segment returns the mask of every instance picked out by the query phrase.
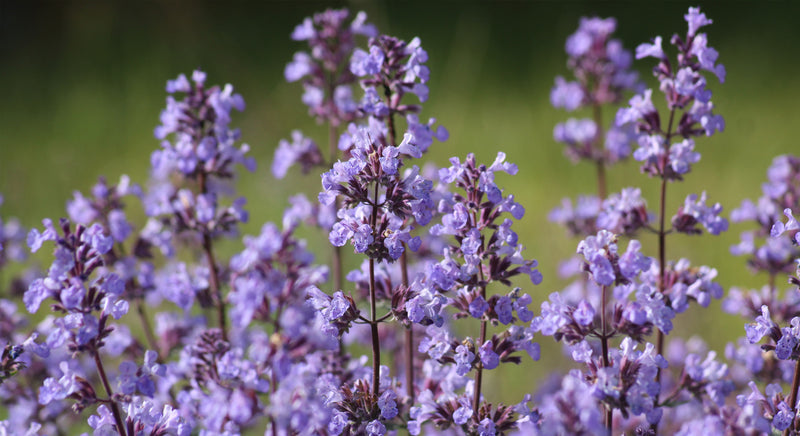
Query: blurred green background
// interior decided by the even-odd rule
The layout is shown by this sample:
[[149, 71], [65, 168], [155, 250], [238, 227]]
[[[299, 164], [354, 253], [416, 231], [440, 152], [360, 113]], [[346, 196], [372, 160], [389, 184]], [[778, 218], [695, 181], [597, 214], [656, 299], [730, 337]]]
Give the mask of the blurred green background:
[[[199, 67], [209, 73], [209, 83], [231, 83], [247, 102], [247, 110], [233, 118], [260, 165], [257, 172], [240, 176], [239, 191], [248, 198], [251, 219], [242, 232], [253, 234], [268, 220], [279, 220], [288, 196], [300, 189], [313, 196], [319, 189], [318, 175], [301, 176], [295, 171], [284, 181], [274, 181], [268, 170], [277, 142], [297, 127], [324, 144], [327, 131], [309, 118], [300, 98], [301, 86], [284, 82], [283, 69], [294, 53], [307, 47], [288, 38], [301, 19], [329, 6], [364, 10], [381, 31], [407, 40], [419, 35], [430, 56], [430, 95], [422, 117], [435, 117], [450, 130], [450, 141], [433, 146], [426, 159], [443, 166], [449, 156], [475, 152], [481, 161], [491, 161], [500, 149], [520, 167], [520, 174], [500, 181], [528, 210], [516, 229], [531, 256], [538, 258], [546, 281], [532, 290], [535, 311], [548, 294], [564, 286], [555, 273], [558, 262], [574, 253], [576, 243], [545, 216], [564, 197], [595, 191], [593, 167], [571, 164], [551, 137], [554, 124], [576, 115], [552, 108], [548, 99], [555, 75], [567, 75], [564, 42], [583, 16], [617, 17], [617, 35], [629, 50], [654, 36], [685, 32], [684, 12], [694, 3], [672, 2], [389, 2], [351, 3], [291, 2], [112, 2], [0, 2], [0, 77], [5, 86], [0, 107], [0, 192], [6, 197], [0, 215], [19, 217], [26, 227], [38, 226], [42, 217], [63, 217], [65, 203], [75, 189], [86, 192], [101, 174], [116, 182], [122, 173], [143, 184], [147, 179], [150, 153], [160, 144], [151, 135], [165, 101], [165, 81]], [[715, 23], [706, 30], [729, 74], [725, 84], [708, 77], [718, 110], [727, 120], [726, 132], [696, 141], [703, 158], [683, 183], [670, 185], [668, 208], [674, 211], [687, 193], [705, 191], [729, 211], [744, 198], [757, 198], [767, 167], [775, 155], [795, 152], [800, 82], [797, 78], [800, 35], [796, 22], [798, 3], [726, 1], [700, 4]], [[727, 249], [748, 226], [732, 224], [730, 232], [718, 237], [671, 237], [667, 251], [670, 258], [689, 257], [693, 263], [718, 267], [722, 286], [760, 286], [765, 277], [753, 277]], [[699, 331], [720, 352], [725, 343], [743, 334], [741, 319], [722, 314], [716, 301], [711, 307], [678, 316], [675, 335], [687, 336]], [[512, 369], [502, 380], [490, 377], [491, 394], [513, 402], [504, 385], [531, 390], [544, 373], [564, 361], [550, 339], [543, 339], [543, 360]], [[654, 207], [657, 181], [639, 174], [637, 163], [629, 162], [610, 171], [610, 190], [640, 185]], [[652, 59], [635, 63], [648, 85], [653, 86]], [[654, 254], [653, 240], [644, 236], [645, 249]], [[232, 242], [222, 249], [231, 254], [239, 245]], [[135, 204], [130, 215], [143, 216]]]

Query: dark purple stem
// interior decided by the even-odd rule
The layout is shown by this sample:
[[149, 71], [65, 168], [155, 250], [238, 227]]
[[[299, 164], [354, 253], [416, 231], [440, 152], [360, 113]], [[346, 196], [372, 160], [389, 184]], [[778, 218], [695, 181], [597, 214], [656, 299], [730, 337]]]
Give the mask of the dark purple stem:
[[[209, 281], [211, 296], [217, 307], [217, 311], [218, 325], [221, 331], [223, 340], [227, 341], [227, 334], [225, 310], [225, 303], [221, 293], [221, 289], [219, 281], [219, 274], [213, 251], [213, 244], [210, 234], [204, 231], [202, 237], [202, 245], [209, 268], [210, 276]], [[198, 178], [199, 186], [201, 194], [207, 194], [207, 184], [206, 173], [200, 172]]]
[[[795, 371], [792, 384], [790, 399], [790, 405], [793, 415], [796, 411], [796, 407], [798, 392], [799, 387], [800, 389], [800, 360], [798, 360], [795, 366]], [[793, 419], [791, 424], [784, 432], [784, 436], [789, 436], [794, 428], [795, 420]]]
[[[480, 399], [482, 387], [482, 371], [483, 367], [482, 362], [479, 361], [476, 368], [476, 372], [474, 382], [473, 415], [476, 421], [480, 421], [479, 414]], [[479, 264], [478, 266], [480, 292], [481, 297], [486, 301], [486, 284], [483, 272], [483, 265]], [[487, 326], [487, 322], [482, 317], [481, 321], [480, 336], [479, 343], [475, 345], [478, 349], [486, 342]], [[477, 227], [478, 219], [477, 214], [473, 217], [475, 229]]]
[[[375, 267], [375, 261], [373, 257], [369, 257], [369, 272], [370, 312], [370, 321], [372, 341], [373, 369], [373, 382], [372, 391], [376, 399], [379, 395], [380, 367], [380, 348], [376, 304], [376, 291], [374, 267]], [[374, 232], [377, 227], [378, 193], [378, 185], [376, 182], [374, 190], [374, 202], [372, 206], [371, 222], [370, 223]]]
[[96, 349], [92, 353], [99, 375], [106, 392], [111, 410], [114, 417], [118, 432], [122, 436], [126, 436], [125, 428], [120, 410], [118, 404], [113, 398], [113, 392], [111, 388], [101, 360]]
[[[666, 137], [666, 148], [664, 160], [662, 164], [661, 185], [660, 194], [658, 244], [659, 244], [659, 292], [663, 295], [666, 291], [666, 229], [665, 225], [666, 219], [666, 199], [667, 179], [665, 174], [671, 141], [675, 112], [675, 108], [670, 110], [670, 115]], [[657, 336], [657, 355], [663, 355], [664, 343], [664, 335], [662, 331], [658, 329]], [[661, 383], [661, 370], [660, 366], [657, 370], [655, 381], [660, 385]], [[658, 423], [651, 424], [651, 428], [656, 435], [658, 432]], [[654, 403], [658, 404], [658, 397]]]
[[[414, 353], [413, 330], [413, 323], [405, 331], [405, 354], [406, 392], [411, 404], [413, 404], [415, 400], [414, 377]], [[400, 260], [403, 289], [408, 289], [409, 284], [408, 280], [407, 261], [406, 250], [401, 255]]]
[[210, 235], [203, 233], [203, 248], [209, 265], [210, 273], [210, 285], [212, 296], [217, 306], [217, 311], [218, 325], [221, 331], [222, 337], [224, 341], [227, 341], [227, 334], [225, 310], [225, 303], [221, 293], [219, 281], [219, 275], [218, 270], [213, 252], [212, 244]]
[[[478, 413], [480, 404], [480, 400], [482, 384], [482, 363], [478, 362], [476, 369], [473, 404], [473, 415], [477, 420], [479, 415]], [[480, 348], [486, 340], [487, 328], [486, 320], [481, 319], [480, 336], [480, 340], [478, 344], [476, 344], [476, 348]], [[481, 297], [486, 298], [485, 286], [481, 285]]]
[[[610, 367], [609, 352], [606, 314], [607, 292], [607, 286], [602, 286], [601, 303], [600, 311], [601, 317], [601, 327], [602, 331], [601, 340], [603, 367]], [[607, 406], [603, 406], [606, 408], [605, 415], [605, 425], [609, 436], [612, 432], [613, 416], [613, 409]]]
[[[413, 332], [413, 324], [404, 331], [405, 347], [405, 359], [406, 393], [413, 405], [415, 399], [414, 380], [414, 355]], [[392, 106], [391, 92], [388, 86], [384, 87], [388, 107], [392, 108], [388, 117], [387, 118], [387, 125], [389, 133], [389, 139], [390, 145], [396, 146], [396, 129], [394, 121], [394, 109]], [[400, 258], [400, 263], [402, 282], [403, 287], [407, 290], [409, 285], [407, 259], [407, 250], [404, 250]]]
[[[604, 159], [601, 157], [596, 159], [598, 195], [601, 200], [605, 199], [607, 194], [607, 185]], [[602, 118], [602, 111], [600, 106], [597, 103], [593, 104], [594, 120], [597, 127], [597, 132], [595, 144], [597, 150], [600, 150], [603, 137]]]

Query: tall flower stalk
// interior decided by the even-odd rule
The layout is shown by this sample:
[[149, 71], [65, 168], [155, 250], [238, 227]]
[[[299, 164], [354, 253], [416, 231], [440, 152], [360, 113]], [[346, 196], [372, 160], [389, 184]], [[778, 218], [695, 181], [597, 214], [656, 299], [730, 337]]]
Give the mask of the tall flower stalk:
[[[206, 74], [198, 70], [193, 73], [191, 83], [183, 73], [167, 84], [167, 93], [176, 95], [184, 94], [183, 100], [176, 100], [173, 96], [167, 97], [167, 106], [161, 113], [161, 125], [155, 129], [155, 136], [163, 141], [161, 149], [154, 152], [151, 159], [153, 164], [151, 189], [145, 199], [145, 212], [153, 218], [148, 228], [152, 241], [167, 255], [172, 255], [174, 249], [168, 244], [169, 234], [191, 234], [200, 246], [208, 272], [207, 277], [208, 289], [198, 294], [201, 304], [214, 307], [218, 326], [223, 338], [227, 340], [228, 328], [226, 314], [226, 303], [221, 280], [222, 274], [214, 251], [214, 238], [235, 234], [237, 222], [247, 222], [248, 214], [243, 210], [244, 198], [236, 199], [230, 207], [219, 207], [218, 200], [225, 193], [224, 182], [234, 177], [233, 166], [239, 163], [251, 171], [255, 171], [255, 160], [244, 156], [250, 149], [246, 144], [236, 147], [241, 132], [229, 128], [232, 110], [244, 111], [245, 103], [241, 96], [233, 93], [232, 85], [205, 87]], [[169, 178], [177, 174], [192, 187], [174, 186]], [[191, 300], [182, 302], [192, 304]]]
[[[364, 116], [353, 97], [353, 86], [356, 82], [356, 77], [350, 70], [350, 59], [356, 47], [356, 39], [359, 35], [373, 37], [378, 33], [375, 26], [366, 22], [366, 14], [360, 11], [349, 24], [350, 14], [346, 9], [330, 9], [306, 19], [293, 30], [291, 38], [296, 41], [307, 41], [311, 52], [297, 52], [284, 71], [286, 80], [290, 82], [300, 81], [305, 90], [301, 101], [309, 107], [309, 114], [320, 123], [328, 124], [328, 166], [339, 160], [341, 151], [339, 147], [339, 132], [342, 127]], [[283, 178], [289, 166], [296, 162], [302, 163], [304, 173], [315, 165], [324, 165], [324, 160], [321, 152], [311, 140], [304, 138], [298, 132], [293, 134], [294, 144], [282, 141], [276, 151], [272, 169], [273, 175], [278, 178]], [[333, 246], [332, 253], [333, 287], [336, 291], [343, 289], [343, 271], [341, 247]], [[329, 220], [320, 220], [317, 224], [330, 231]]]
[[[665, 294], [669, 291], [667, 281], [666, 236], [673, 231], [694, 234], [698, 233], [697, 224], [703, 224], [712, 235], [727, 230], [727, 221], [718, 217], [721, 208], [718, 204], [709, 209], [705, 204], [705, 192], [698, 202], [697, 195], [690, 196], [672, 220], [672, 228], [667, 228], [667, 184], [671, 181], [680, 181], [700, 159], [700, 154], [694, 151], [694, 137], [711, 135], [724, 129], [724, 119], [712, 112], [714, 107], [703, 71], [710, 71], [723, 83], [725, 79], [725, 67], [717, 62], [718, 54], [716, 50], [708, 46], [706, 34], [697, 31], [712, 22], [697, 8], [690, 8], [684, 19], [688, 22], [688, 30], [684, 37], [675, 35], [669, 40], [678, 50], [677, 61], [672, 62], [662, 49], [662, 37], [636, 47], [636, 58], [654, 57], [660, 61], [653, 71], [660, 83], [660, 89], [664, 94], [669, 112], [666, 129], [662, 128], [661, 119], [651, 100], [652, 91], [648, 90], [634, 97], [629, 108], [620, 109], [616, 121], [618, 125], [635, 124], [638, 135], [639, 148], [634, 152], [634, 158], [642, 163], [641, 172], [660, 178], [660, 190], [657, 233], [658, 237], [659, 292]], [[657, 339], [657, 351], [662, 355], [664, 348], [664, 335], [659, 333]]]
[[[385, 124], [388, 144], [397, 144], [397, 136], [396, 116], [406, 117], [408, 132], [414, 142], [411, 157], [418, 158], [429, 148], [434, 138], [443, 141], [447, 139], [448, 133], [441, 125], [435, 132], [432, 128], [434, 118], [426, 125], [420, 124], [416, 115], [421, 110], [421, 106], [404, 103], [403, 98], [407, 93], [415, 94], [421, 103], [426, 101], [428, 96], [427, 82], [429, 77], [429, 71], [425, 64], [428, 56], [417, 37], [409, 43], [384, 35], [371, 39], [368, 46], [369, 52], [358, 49], [354, 53], [351, 70], [362, 79], [360, 81], [366, 93], [361, 106], [366, 113]], [[414, 379], [414, 346], [413, 327], [409, 326], [404, 329], [405, 354], [406, 393], [413, 404], [415, 394]], [[408, 254], [404, 250], [399, 259], [401, 283], [404, 289], [409, 289]], [[426, 225], [430, 218], [426, 213], [421, 221], [417, 220], [416, 225]], [[382, 96], [382, 100], [376, 100], [376, 96]]]

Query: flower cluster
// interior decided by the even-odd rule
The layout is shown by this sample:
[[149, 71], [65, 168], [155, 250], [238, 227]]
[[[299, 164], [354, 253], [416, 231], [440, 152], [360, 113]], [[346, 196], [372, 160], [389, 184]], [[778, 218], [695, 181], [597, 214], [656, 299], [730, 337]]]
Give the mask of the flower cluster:
[[294, 29], [290, 37], [296, 41], [307, 41], [311, 52], [296, 52], [293, 59], [286, 67], [284, 73], [286, 80], [290, 82], [301, 81], [305, 90], [301, 101], [309, 107], [309, 113], [318, 120], [327, 122], [334, 126], [352, 121], [360, 116], [357, 104], [354, 100], [352, 86], [357, 80], [348, 67], [351, 55], [356, 47], [356, 39], [358, 35], [373, 37], [377, 35], [377, 29], [366, 21], [366, 14], [360, 11], [348, 25], [350, 14], [347, 9], [335, 10], [330, 9], [306, 19]]
[[594, 17], [581, 19], [578, 30], [567, 39], [568, 68], [572, 71], [576, 80], [569, 82], [561, 76], [557, 76], [549, 97], [554, 107], [573, 111], [583, 108], [592, 108], [594, 118], [571, 119], [556, 126], [554, 132], [555, 140], [567, 145], [566, 153], [574, 161], [584, 159], [596, 162], [600, 165], [616, 162], [630, 155], [631, 130], [626, 127], [621, 128], [614, 125], [606, 128], [601, 121], [601, 108], [605, 105], [614, 105], [621, 102], [625, 92], [639, 89], [638, 74], [632, 70], [632, 54], [624, 49], [620, 41], [611, 37], [616, 29], [616, 20], [612, 18], [603, 19]]
[[[700, 28], [713, 23], [697, 8], [691, 8], [685, 16], [689, 29], [685, 36], [674, 35], [669, 41], [678, 51], [677, 62], [673, 63], [662, 49], [662, 37], [655, 37], [651, 43], [642, 44], [636, 48], [636, 59], [655, 57], [659, 62], [652, 71], [659, 81], [659, 89], [664, 94], [669, 111], [669, 117], [665, 128], [652, 100], [652, 89], [648, 89], [632, 98], [629, 106], [618, 110], [616, 117], [617, 126], [636, 125], [638, 147], [632, 156], [642, 163], [642, 172], [672, 180], [680, 180], [700, 158], [700, 154], [694, 151], [695, 145], [693, 138], [703, 135], [710, 136], [725, 129], [723, 117], [713, 113], [714, 105], [711, 101], [712, 92], [707, 88], [707, 81], [701, 71], [709, 71], [715, 74], [720, 82], [724, 82], [726, 74], [724, 66], [717, 63], [718, 53], [714, 48], [708, 46], [707, 34], [697, 32]], [[676, 137], [683, 139], [673, 142]]]
[[[730, 226], [721, 206], [700, 189], [684, 198], [670, 218], [666, 209], [668, 185], [684, 178], [701, 159], [693, 141], [725, 129], [711, 101], [707, 72], [724, 82], [726, 72], [702, 29], [712, 23], [698, 8], [688, 8], [686, 34], [670, 38], [678, 57], [666, 56], [660, 36], [628, 53], [613, 35], [618, 25], [615, 19], [584, 18], [565, 44], [572, 79], [557, 77], [550, 96], [554, 107], [589, 113], [589, 118], [572, 118], [555, 126], [554, 136], [573, 160], [589, 161], [597, 173], [596, 195], [565, 201], [549, 215], [577, 238], [575, 256], [562, 265], [561, 274], [577, 276], [566, 289], [537, 292], [544, 278], [538, 262], [526, 256], [517, 225], [527, 211], [500, 183], [520, 170], [501, 151], [490, 164], [480, 164], [472, 152], [441, 165], [421, 161], [435, 141], [447, 141], [449, 133], [432, 118], [420, 122], [432, 73], [419, 37], [408, 40], [379, 33], [361, 13], [330, 9], [305, 19], [290, 36], [309, 45], [285, 67], [285, 79], [302, 83], [309, 114], [326, 127], [329, 156], [323, 156], [319, 139], [296, 130], [277, 144], [270, 172], [280, 180], [298, 163], [304, 173], [321, 174], [322, 191], [313, 200], [303, 194], [289, 196], [280, 224], [264, 223], [256, 234], [238, 236], [238, 227], [250, 218], [233, 185], [240, 165], [253, 172], [256, 165], [231, 122], [245, 102], [230, 86], [208, 86], [201, 70], [167, 82], [167, 103], [154, 134], [162, 146], [151, 155], [151, 180], [142, 187], [123, 175], [115, 185], [101, 177], [86, 195], [76, 190], [58, 224], [48, 219], [26, 234], [16, 219], [0, 220], [0, 269], [27, 258], [22, 241], [34, 252], [53, 242], [53, 258], [45, 272], [24, 272], [12, 277], [9, 295], [37, 316], [23, 317], [15, 300], [0, 299], [0, 405], [0, 434], [55, 434], [81, 427], [97, 436], [249, 434], [312, 435], [463, 434], [485, 436], [517, 434], [755, 434], [800, 432], [797, 404], [800, 388], [800, 227], [794, 214], [800, 209], [800, 159], [789, 155], [775, 158], [759, 201], [744, 201], [729, 220], [757, 222], [730, 251], [747, 257], [752, 270], [767, 273], [768, 281], [758, 292], [733, 288], [722, 302], [723, 310], [745, 317], [744, 337], [726, 347], [723, 360], [699, 338], [673, 338], [677, 314], [708, 308], [725, 294], [714, 267], [666, 257], [668, 235], [719, 235]], [[573, 365], [510, 405], [497, 402], [486, 371], [503, 372], [506, 364], [540, 360], [542, 335], [554, 338]], [[654, 202], [636, 185], [609, 192], [605, 171], [632, 154], [644, 172], [660, 183], [660, 197]], [[654, 73], [668, 110], [663, 114], [632, 68], [633, 58], [656, 57]], [[330, 245], [330, 257], [319, 256], [300, 235], [322, 229]], [[140, 203], [147, 221], [140, 225], [128, 203]], [[778, 279], [793, 272], [788, 290], [779, 290]], [[44, 304], [52, 313], [38, 315]]]

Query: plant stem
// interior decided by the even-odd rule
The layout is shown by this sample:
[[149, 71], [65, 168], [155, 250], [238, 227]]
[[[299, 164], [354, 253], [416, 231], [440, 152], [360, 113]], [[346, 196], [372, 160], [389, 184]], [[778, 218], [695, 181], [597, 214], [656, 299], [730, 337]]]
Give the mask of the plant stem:
[[[225, 311], [225, 305], [224, 300], [221, 294], [221, 289], [219, 281], [219, 274], [213, 251], [213, 246], [211, 237], [209, 233], [204, 231], [202, 237], [202, 245], [209, 268], [210, 277], [209, 278], [211, 297], [217, 307], [217, 311], [218, 325], [221, 331], [223, 340], [227, 341], [227, 333]], [[207, 194], [208, 190], [207, 183], [207, 174], [201, 171], [198, 176], [199, 189], [201, 194]]]
[[[607, 292], [608, 291], [607, 286], [602, 286], [601, 303], [600, 311], [601, 319], [601, 329], [602, 331], [601, 340], [603, 367], [609, 367], [610, 365], [609, 354], [607, 326], [606, 314]], [[613, 418], [613, 409], [604, 405], [605, 411], [605, 425], [609, 436], [612, 432]]]
[[115, 420], [118, 432], [122, 436], [126, 436], [125, 428], [121, 413], [118, 404], [113, 398], [113, 393], [111, 388], [101, 360], [96, 349], [92, 353], [99, 375], [108, 397], [111, 410]]
[[[798, 360], [795, 366], [795, 371], [793, 379], [789, 404], [794, 415], [797, 408], [796, 406], [798, 393], [798, 389], [800, 388], [800, 360]], [[794, 428], [794, 418], [791, 424], [784, 432], [784, 436], [789, 436]]]
[[[597, 179], [597, 183], [598, 195], [601, 201], [607, 197], [607, 184], [604, 158], [596, 159]], [[599, 150], [603, 139], [602, 116], [602, 111], [600, 106], [596, 102], [593, 106], [594, 121], [596, 125], [597, 131], [595, 146]]]
[[[482, 374], [483, 364], [479, 361], [476, 368], [476, 372], [474, 382], [473, 415], [476, 420], [480, 421], [478, 412], [479, 410], [480, 400], [482, 385]], [[478, 353], [480, 347], [486, 342], [487, 323], [482, 317], [481, 321], [480, 336], [479, 342], [476, 346], [476, 353]], [[480, 293], [482, 298], [486, 301], [486, 286], [482, 266], [482, 264], [479, 264], [478, 269], [480, 280]], [[475, 217], [476, 227], [477, 225], [477, 217]]]
[[150, 347], [155, 351], [159, 352], [159, 359], [164, 359], [168, 356], [162, 356], [162, 350], [161, 350], [153, 332], [149, 320], [146, 315], [143, 300], [140, 299], [137, 303], [137, 310], [145, 335]]
[[[415, 400], [414, 377], [414, 353], [413, 330], [413, 323], [407, 328], [405, 330], [405, 359], [406, 393], [410, 400], [410, 403], [413, 404]], [[400, 258], [400, 262], [402, 282], [404, 289], [408, 289], [409, 284], [408, 277], [407, 260], [406, 251], [404, 250]]]
[[[370, 321], [372, 341], [373, 369], [373, 380], [372, 391], [376, 399], [379, 395], [380, 369], [380, 347], [376, 306], [376, 294], [375, 275], [374, 271], [375, 265], [375, 259], [370, 256], [369, 261], [369, 281], [370, 303]], [[372, 206], [371, 221], [371, 228], [375, 231], [377, 227], [378, 193], [378, 185], [376, 181], [374, 192], [374, 202]]]
[[[483, 368], [482, 363], [479, 362], [476, 369], [473, 404], [473, 415], [477, 420], [478, 416], [478, 412], [480, 404], [481, 389], [482, 385], [482, 370]], [[481, 322], [480, 335], [480, 340], [478, 344], [476, 344], [476, 353], [486, 340], [486, 336], [487, 324], [483, 319]], [[485, 300], [485, 289], [482, 285], [481, 290], [481, 295]]]
[[[406, 392], [412, 404], [415, 402], [414, 379], [414, 353], [413, 330], [413, 324], [404, 331], [406, 387]], [[391, 103], [391, 92], [388, 87], [384, 87], [388, 107], [391, 108], [387, 120], [387, 125], [389, 136], [388, 140], [390, 145], [396, 146], [396, 128], [394, 120], [394, 110]], [[407, 257], [407, 250], [404, 250], [400, 258], [400, 266], [401, 270], [402, 284], [405, 289], [409, 288]]]
[[[665, 174], [669, 156], [669, 150], [671, 145], [672, 131], [675, 114], [675, 108], [671, 108], [667, 132], [665, 138], [665, 154], [663, 158], [661, 173], [661, 183], [659, 209], [659, 228], [658, 233], [659, 255], [659, 291], [663, 296], [666, 291], [666, 230], [665, 226], [666, 214], [666, 199], [667, 179]], [[657, 342], [656, 346], [658, 355], [663, 355], [664, 343], [664, 335], [662, 331], [658, 329], [657, 336]], [[660, 366], [657, 370], [655, 381], [661, 386], [661, 369]], [[652, 430], [657, 436], [658, 430], [658, 424], [656, 423], [651, 425]], [[658, 396], [655, 402], [658, 405]]]
[[217, 308], [218, 325], [221, 331], [223, 340], [228, 341], [227, 334], [225, 310], [225, 303], [221, 293], [218, 270], [213, 252], [211, 237], [208, 233], [203, 233], [203, 249], [205, 253], [210, 272], [210, 288], [213, 300], [215, 301]]

